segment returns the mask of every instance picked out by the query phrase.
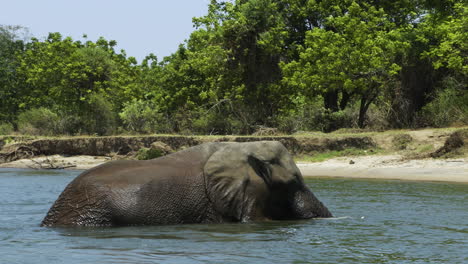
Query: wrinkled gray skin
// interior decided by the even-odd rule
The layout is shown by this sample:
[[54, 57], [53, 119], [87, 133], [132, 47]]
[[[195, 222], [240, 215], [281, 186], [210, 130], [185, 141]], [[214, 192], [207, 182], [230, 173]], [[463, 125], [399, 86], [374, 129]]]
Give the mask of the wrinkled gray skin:
[[112, 226], [234, 222], [292, 219], [303, 219], [332, 216], [328, 209], [323, 205], [305, 185], [300, 172], [284, 146], [280, 142], [265, 141], [246, 143], [209, 143], [190, 148], [164, 157], [146, 161], [115, 161], [94, 168], [84, 172], [71, 182], [65, 189], [54, 204], [42, 222], [42, 226]]

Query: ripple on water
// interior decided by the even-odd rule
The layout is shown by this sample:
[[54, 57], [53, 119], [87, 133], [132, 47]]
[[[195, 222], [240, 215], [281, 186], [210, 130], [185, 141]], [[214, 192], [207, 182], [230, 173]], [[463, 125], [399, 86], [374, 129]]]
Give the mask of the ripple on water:
[[410, 183], [395, 181], [378, 181], [335, 179], [315, 179], [307, 181], [313, 188], [315, 194], [326, 204], [336, 217], [332, 218], [301, 221], [275, 221], [263, 223], [142, 227], [106, 228], [39, 228], [40, 222], [61, 191], [79, 172], [60, 172], [9, 170], [0, 170], [0, 249], [1, 263], [216, 263], [468, 263], [465, 247], [468, 243], [468, 212], [466, 205], [468, 185], [420, 183]]

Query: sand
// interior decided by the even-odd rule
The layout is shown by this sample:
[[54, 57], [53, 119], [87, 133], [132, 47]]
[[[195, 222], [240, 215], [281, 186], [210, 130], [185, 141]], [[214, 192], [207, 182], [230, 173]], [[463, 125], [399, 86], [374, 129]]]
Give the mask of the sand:
[[[323, 162], [313, 163], [304, 163], [298, 162], [297, 164], [304, 177], [334, 177], [357, 178], [380, 179], [411, 180], [409, 181], [434, 181], [451, 182], [468, 183], [468, 158], [452, 159], [432, 159], [404, 160], [400, 155], [391, 155], [379, 156], [344, 157], [331, 159]], [[109, 157], [93, 156], [76, 156], [66, 157], [58, 155], [46, 157], [39, 157], [32, 159], [23, 159], [8, 163], [0, 164], [0, 168], [24, 168], [45, 169], [52, 167], [69, 169], [84, 170], [102, 164], [111, 160]]]
[[67, 157], [59, 155], [52, 155], [54, 156], [42, 157], [38, 157], [31, 159], [22, 159], [7, 163], [0, 164], [0, 168], [20, 168], [43, 169], [65, 169], [86, 170], [104, 163], [112, 159], [108, 157], [96, 156], [73, 156]]
[[380, 179], [411, 180], [412, 181], [434, 181], [453, 182], [468, 183], [468, 158], [452, 159], [430, 159], [404, 160], [400, 155], [388, 155], [384, 156], [375, 156], [349, 157], [337, 158], [317, 163], [297, 163], [304, 177], [336, 177], [357, 178]]

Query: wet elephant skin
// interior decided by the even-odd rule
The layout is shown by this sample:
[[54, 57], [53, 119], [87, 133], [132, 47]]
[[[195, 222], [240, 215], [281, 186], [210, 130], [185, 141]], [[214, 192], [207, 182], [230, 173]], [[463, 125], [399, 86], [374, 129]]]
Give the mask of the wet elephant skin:
[[320, 217], [330, 217], [331, 213], [314, 195], [304, 183], [302, 176], [289, 153], [281, 143], [273, 141], [261, 141], [244, 143], [208, 143], [197, 146], [163, 157], [146, 161], [113, 161], [83, 172], [68, 185], [53, 205], [42, 222], [41, 226], [116, 226], [237, 222], [292, 219], [304, 219]]

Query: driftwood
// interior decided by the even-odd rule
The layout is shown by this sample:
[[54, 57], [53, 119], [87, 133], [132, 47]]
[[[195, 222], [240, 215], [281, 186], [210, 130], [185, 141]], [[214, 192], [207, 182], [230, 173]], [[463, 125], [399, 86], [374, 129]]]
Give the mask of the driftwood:
[[9, 147], [4, 148], [0, 154], [0, 163], [4, 163], [14, 161], [20, 159], [27, 158], [31, 158], [35, 156], [35, 150], [29, 146], [21, 144], [19, 145], [13, 145]]
[[251, 135], [256, 136], [276, 136], [280, 134], [278, 129], [276, 128], [267, 127], [263, 126], [257, 126], [257, 130]]
[[28, 159], [35, 165], [25, 165], [29, 168], [34, 169], [63, 169], [77, 167], [77, 164], [67, 164], [58, 162], [53, 159], [50, 159], [47, 155], [44, 160], [36, 159], [37, 149], [32, 146], [30, 146], [20, 143], [21, 144], [16, 144], [4, 147], [0, 153], [0, 163], [5, 163], [14, 161], [22, 159]]
[[38, 166], [28, 166], [29, 168], [34, 169], [64, 169], [68, 168], [77, 167], [77, 165], [75, 164], [65, 164], [55, 163], [54, 160], [48, 159], [50, 158], [46, 156], [45, 160], [39, 161], [32, 159], [30, 159], [33, 163], [37, 165]]

